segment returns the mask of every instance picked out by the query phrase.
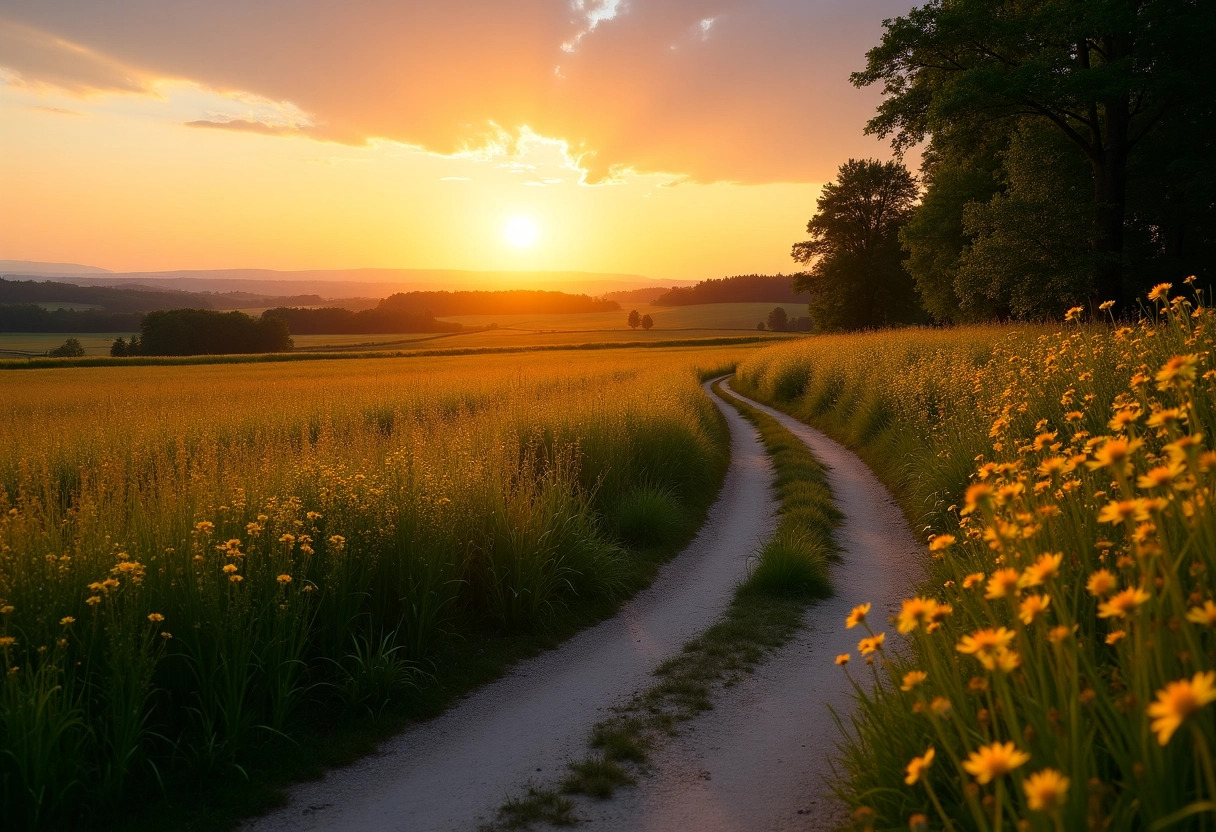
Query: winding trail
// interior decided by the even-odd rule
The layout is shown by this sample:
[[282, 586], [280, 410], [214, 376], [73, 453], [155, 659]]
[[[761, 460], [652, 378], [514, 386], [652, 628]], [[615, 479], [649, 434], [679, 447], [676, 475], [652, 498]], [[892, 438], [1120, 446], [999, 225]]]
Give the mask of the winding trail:
[[[844, 812], [825, 783], [840, 734], [828, 706], [846, 718], [851, 709], [851, 687], [844, 672], [833, 663], [838, 653], [855, 653], [859, 630], [844, 630], [844, 620], [854, 605], [872, 601], [871, 624], [879, 631], [922, 576], [922, 549], [888, 491], [857, 456], [822, 433], [782, 413], [736, 393], [723, 385], [730, 394], [772, 416], [804, 442], [828, 469], [828, 481], [844, 519], [836, 534], [842, 560], [831, 570], [835, 595], [812, 605], [796, 638], [771, 656], [747, 679], [716, 695], [714, 710], [697, 718], [653, 755], [655, 774], [605, 804], [580, 804], [581, 814], [590, 815], [595, 828], [615, 830], [696, 830], [700, 832], [836, 829]], [[864, 679], [865, 668], [852, 664], [854, 674]]]
[[248, 822], [243, 829], [260, 832], [289, 830], [357, 830], [371, 832], [468, 832], [493, 819], [504, 799], [517, 793], [529, 776], [551, 781], [564, 772], [567, 761], [585, 756], [589, 729], [613, 705], [624, 703], [649, 684], [652, 670], [722, 615], [745, 571], [746, 556], [773, 533], [776, 505], [772, 490], [772, 466], [753, 426], [705, 389], [726, 417], [731, 434], [731, 461], [724, 485], [699, 534], [687, 548], [662, 569], [654, 583], [623, 606], [618, 615], [576, 635], [560, 647], [517, 665], [504, 677], [474, 692], [442, 715], [405, 732], [382, 745], [378, 753], [348, 767], [329, 772], [322, 780], [293, 787], [286, 808]]

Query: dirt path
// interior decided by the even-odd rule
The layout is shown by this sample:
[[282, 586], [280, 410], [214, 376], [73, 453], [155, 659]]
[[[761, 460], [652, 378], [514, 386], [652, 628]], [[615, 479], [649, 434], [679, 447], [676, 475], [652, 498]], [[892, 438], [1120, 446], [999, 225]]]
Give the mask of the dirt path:
[[433, 832], [468, 831], [494, 818], [504, 798], [517, 793], [529, 776], [552, 782], [570, 760], [585, 756], [589, 729], [612, 705], [622, 703], [649, 683], [652, 670], [722, 614], [744, 572], [746, 556], [771, 534], [776, 523], [771, 464], [753, 426], [710, 393], [705, 389], [728, 420], [731, 436], [731, 461], [723, 489], [696, 539], [662, 571], [652, 586], [624, 605], [617, 616], [577, 635], [560, 647], [517, 666], [505, 677], [475, 692], [441, 716], [414, 728], [384, 744], [378, 754], [293, 789], [286, 808], [245, 824], [247, 830], [336, 830]]
[[873, 602], [870, 620], [880, 629], [922, 576], [918, 553], [922, 550], [889, 493], [858, 457], [825, 435], [781, 413], [730, 392], [776, 418], [808, 446], [829, 469], [828, 481], [845, 519], [837, 533], [842, 561], [833, 567], [834, 596], [811, 606], [800, 634], [757, 669], [754, 675], [717, 697], [714, 710], [698, 718], [653, 756], [656, 772], [608, 803], [590, 809], [596, 830], [696, 830], [702, 832], [741, 830], [815, 830], [836, 828], [843, 812], [824, 783], [839, 736], [828, 706], [848, 714], [851, 690], [845, 675], [833, 662], [838, 653], [853, 653], [853, 673], [865, 673], [856, 656], [857, 630], [844, 630], [844, 618], [856, 603]]

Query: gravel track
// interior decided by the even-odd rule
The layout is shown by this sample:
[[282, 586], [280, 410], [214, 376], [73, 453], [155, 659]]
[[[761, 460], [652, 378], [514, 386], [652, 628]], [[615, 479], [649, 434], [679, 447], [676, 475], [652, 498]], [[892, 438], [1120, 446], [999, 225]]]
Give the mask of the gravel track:
[[607, 830], [695, 830], [699, 832], [837, 829], [844, 815], [844, 807], [835, 800], [826, 782], [840, 733], [828, 708], [846, 718], [851, 709], [851, 688], [844, 672], [833, 663], [838, 653], [853, 653], [852, 673], [863, 680], [869, 673], [856, 654], [857, 630], [844, 630], [844, 620], [855, 604], [873, 602], [870, 620], [876, 630], [886, 629], [885, 622], [923, 576], [921, 558], [923, 550], [888, 491], [856, 455], [815, 429], [727, 389], [729, 393], [772, 416], [804, 442], [828, 470], [828, 482], [844, 519], [836, 534], [842, 560], [832, 568], [834, 596], [811, 605], [799, 634], [738, 685], [716, 694], [714, 709], [685, 726], [678, 737], [652, 754], [655, 773], [607, 804], [580, 804], [580, 813], [592, 820], [592, 828]]
[[721, 616], [745, 572], [746, 557], [774, 531], [776, 505], [772, 490], [772, 467], [755, 428], [730, 407], [711, 395], [731, 427], [731, 460], [724, 486], [695, 541], [662, 569], [653, 584], [624, 605], [618, 615], [576, 635], [556, 649], [519, 664], [500, 679], [474, 692], [437, 718], [418, 725], [383, 744], [377, 754], [292, 789], [286, 807], [244, 824], [250, 832], [289, 830], [357, 830], [361, 832], [466, 832], [493, 818], [505, 798], [519, 792], [529, 778], [551, 783], [570, 761], [586, 755], [589, 730], [614, 705], [624, 703], [649, 684], [652, 670]]

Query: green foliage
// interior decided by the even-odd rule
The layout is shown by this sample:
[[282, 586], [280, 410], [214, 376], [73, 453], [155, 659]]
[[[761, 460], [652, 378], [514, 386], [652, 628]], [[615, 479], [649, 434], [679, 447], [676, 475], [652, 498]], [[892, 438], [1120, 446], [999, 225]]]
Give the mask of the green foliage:
[[1006, 309], [1016, 318], [1027, 319], [1058, 317], [1061, 311], [1086, 302], [1094, 269], [1094, 255], [1081, 242], [1091, 235], [1094, 221], [1089, 172], [1077, 160], [1063, 135], [1034, 123], [1025, 124], [1014, 134], [1007, 150], [1000, 154], [1003, 190], [987, 201], [971, 201], [962, 207], [962, 226], [971, 243], [961, 256], [953, 284], [963, 310]]
[[956, 284], [961, 257], [973, 239], [964, 231], [963, 212], [970, 204], [988, 202], [1000, 189], [996, 175], [1000, 161], [992, 151], [977, 154], [943, 152], [931, 145], [926, 151], [922, 172], [922, 181], [926, 189], [920, 204], [914, 209], [908, 222], [900, 231], [900, 240], [909, 256], [903, 265], [914, 280], [921, 303], [932, 319], [940, 323], [959, 323], [1008, 316], [1008, 309], [989, 301], [984, 295], [959, 290]]
[[651, 315], [647, 314], [642, 316], [640, 323], [643, 330], [649, 331], [654, 325], [654, 321]]
[[[1133, 294], [1125, 288], [1125, 236], [1129, 219], [1128, 184], [1138, 146], [1174, 118], [1210, 136], [1216, 107], [1205, 86], [1205, 57], [1216, 34], [1216, 7], [1201, 0], [1085, 0], [1071, 4], [1048, 0], [994, 4], [985, 0], [932, 1], [886, 23], [882, 42], [868, 52], [866, 69], [851, 76], [856, 86], [880, 85], [885, 96], [866, 132], [894, 136], [894, 146], [904, 150], [929, 137], [969, 142], [992, 132], [994, 123], [1007, 122], [1011, 133], [1022, 120], [1056, 132], [1070, 145], [1075, 161], [1090, 171], [1090, 232], [1073, 237], [1078, 248], [1088, 243], [1092, 253], [1089, 295], [1119, 301]], [[1161, 230], [1172, 218], [1158, 204], [1154, 221]], [[1167, 157], [1180, 157], [1177, 149], [1161, 148]], [[1143, 275], [1133, 278], [1131, 289], [1144, 282]], [[1196, 211], [1186, 218], [1193, 225]], [[1016, 221], [1011, 212], [1002, 219]]]
[[682, 535], [687, 530], [688, 522], [673, 489], [648, 483], [627, 492], [618, 503], [613, 513], [614, 520], [621, 538], [630, 544], [640, 546], [651, 546], [669, 543]]
[[838, 181], [826, 184], [817, 202], [817, 211], [806, 227], [812, 239], [793, 245], [792, 256], [798, 262], [812, 265], [809, 271], [795, 276], [795, 288], [811, 294], [810, 313], [816, 327], [823, 331], [866, 328], [919, 320], [923, 316], [917, 304], [912, 281], [902, 265], [903, 256], [898, 239], [899, 229], [907, 222], [918, 193], [914, 179], [901, 163], [851, 160], [840, 167]]
[[240, 312], [220, 312], [198, 309], [176, 309], [150, 312], [141, 323], [140, 354], [152, 356], [169, 356], [268, 353], [291, 350], [292, 343], [286, 323], [282, 319], [271, 316], [255, 319]]
[[641, 324], [642, 319], [640, 313], [635, 309], [630, 312], [627, 317], [627, 324], [632, 329], [637, 329]]
[[78, 339], [74, 338], [68, 338], [63, 344], [49, 351], [48, 356], [55, 358], [77, 358], [82, 357], [86, 354], [84, 348]]

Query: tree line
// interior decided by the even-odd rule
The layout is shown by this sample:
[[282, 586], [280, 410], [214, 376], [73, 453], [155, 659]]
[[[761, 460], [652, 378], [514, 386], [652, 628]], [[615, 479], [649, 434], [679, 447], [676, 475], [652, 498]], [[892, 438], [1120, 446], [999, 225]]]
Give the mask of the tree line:
[[[884, 36], [851, 81], [860, 87], [880, 84], [885, 96], [866, 132], [892, 138], [895, 161], [849, 160], [819, 197], [806, 240], [793, 245], [792, 257], [809, 268], [793, 284], [811, 294], [810, 313], [820, 329], [846, 329], [905, 323], [1049, 318], [1074, 305], [1094, 307], [1108, 299], [1123, 311], [1151, 285], [1195, 274], [1210, 285], [1216, 248], [1216, 99], [1206, 88], [1206, 48], [1216, 34], [1216, 4], [1195, 0], [1083, 0], [1065, 5], [1049, 0], [995, 4], [981, 0], [935, 0], [885, 24]], [[902, 164], [902, 152], [919, 145], [924, 149], [919, 179]]]
[[691, 287], [674, 287], [652, 301], [655, 306], [676, 306], [715, 303], [761, 302], [788, 303], [803, 303], [807, 301], [807, 294], [794, 286], [789, 276], [780, 274], [774, 275], [749, 274], [702, 281]]

